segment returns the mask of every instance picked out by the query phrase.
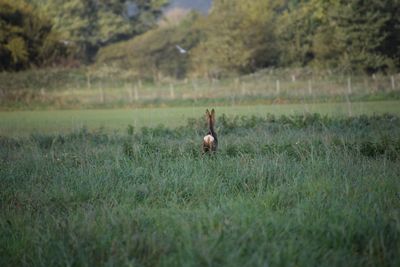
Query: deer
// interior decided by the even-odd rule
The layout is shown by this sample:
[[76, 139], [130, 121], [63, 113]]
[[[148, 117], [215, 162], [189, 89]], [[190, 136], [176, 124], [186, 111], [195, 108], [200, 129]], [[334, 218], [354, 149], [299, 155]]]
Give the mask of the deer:
[[211, 113], [207, 108], [206, 113], [206, 118], [208, 126], [208, 131], [206, 135], [204, 136], [202, 146], [202, 150], [203, 154], [207, 154], [205, 153], [211, 154], [216, 152], [218, 147], [218, 140], [217, 135], [214, 129], [215, 121], [215, 110], [213, 109], [212, 108]]

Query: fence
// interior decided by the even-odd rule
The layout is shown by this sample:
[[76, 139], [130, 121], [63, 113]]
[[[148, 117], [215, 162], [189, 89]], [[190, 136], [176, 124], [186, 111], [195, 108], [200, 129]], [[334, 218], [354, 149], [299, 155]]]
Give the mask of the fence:
[[40, 102], [63, 106], [130, 105], [149, 103], [158, 104], [174, 101], [178, 102], [183, 100], [195, 102], [199, 100], [214, 100], [235, 102], [250, 99], [268, 99], [273, 101], [288, 100], [319, 100], [335, 98], [341, 100], [350, 102], [352, 98], [400, 91], [400, 74], [394, 75], [353, 76], [339, 75], [315, 77], [311, 76], [298, 76], [292, 75], [284, 76], [270, 75], [263, 73], [258, 73], [238, 78], [224, 79], [199, 79], [165, 82], [156, 84], [145, 83], [140, 80], [132, 81], [123, 81], [112, 79], [112, 84], [105, 76], [105, 80], [92, 81], [88, 80], [83, 83], [65, 83], [63, 88], [56, 90], [47, 89], [43, 87], [38, 90], [14, 90], [10, 91], [0, 90], [1, 103], [14, 102], [22, 101], [28, 104]]

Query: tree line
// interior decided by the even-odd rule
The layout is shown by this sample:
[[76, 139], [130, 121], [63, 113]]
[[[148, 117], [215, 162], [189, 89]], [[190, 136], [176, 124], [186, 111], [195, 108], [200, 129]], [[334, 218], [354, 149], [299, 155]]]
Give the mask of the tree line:
[[[0, 30], [0, 55], [5, 58], [0, 69], [22, 69], [28, 66], [61, 62], [67, 58], [75, 60], [81, 64], [108, 65], [131, 69], [134, 76], [156, 78], [167, 77], [182, 78], [188, 75], [213, 77], [234, 73], [250, 73], [262, 68], [279, 67], [307, 67], [369, 73], [380, 72], [397, 72], [400, 67], [400, 0], [253, 0], [249, 1], [233, 0], [215, 0], [208, 15], [190, 13], [178, 23], [160, 23], [161, 10], [168, 4], [166, 0], [140, 1], [108, 0], [89, 0], [81, 1], [41, 0], [21, 1], [0, 0]], [[34, 25], [40, 34], [21, 34], [25, 31], [32, 33], [32, 29], [25, 25]], [[22, 21], [10, 13], [20, 9]], [[175, 45], [185, 48], [189, 52], [180, 54]]]
[[76, 65], [92, 63], [95, 56], [100, 48], [119, 41], [128, 39], [147, 31], [153, 28], [162, 12], [162, 8], [167, 4], [167, 0], [77, 0], [0, 0], [0, 55], [2, 59], [0, 66], [0, 70], [21, 70], [34, 66], [38, 67], [52, 65]]
[[[220, 76], [229, 73], [249, 73], [263, 68], [278, 67], [310, 67], [322, 69], [338, 69], [348, 72], [398, 72], [400, 65], [400, 0], [392, 0], [254, 0], [250, 1], [232, 0], [214, 0], [212, 8], [208, 16], [191, 14], [178, 25], [172, 25], [149, 31], [137, 38], [101, 49], [97, 59], [98, 63], [116, 64], [135, 70], [138, 75], [146, 75], [154, 77], [165, 76], [181, 77], [188, 74], [195, 75]], [[182, 55], [173, 47], [176, 43], [189, 50], [188, 54]]]

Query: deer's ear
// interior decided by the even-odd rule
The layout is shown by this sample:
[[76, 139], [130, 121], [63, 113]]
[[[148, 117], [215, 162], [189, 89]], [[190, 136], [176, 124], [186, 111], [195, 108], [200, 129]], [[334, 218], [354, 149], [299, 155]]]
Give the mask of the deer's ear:
[[205, 116], [207, 121], [208, 123], [211, 117], [209, 110], [207, 108]]
[[216, 110], [212, 109], [211, 114], [212, 121], [215, 122], [215, 111]]

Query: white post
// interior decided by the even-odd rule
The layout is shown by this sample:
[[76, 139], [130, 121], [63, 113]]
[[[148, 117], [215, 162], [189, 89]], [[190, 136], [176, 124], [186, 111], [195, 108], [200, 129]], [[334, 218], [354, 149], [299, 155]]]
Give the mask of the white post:
[[105, 99], [103, 87], [101, 85], [100, 88], [100, 102], [103, 103], [104, 103]]
[[91, 89], [91, 79], [90, 72], [87, 72], [87, 85], [88, 89]]
[[348, 114], [351, 118], [352, 114], [352, 105], [350, 100], [348, 96], [346, 97], [347, 101], [348, 110]]
[[169, 87], [170, 91], [170, 98], [173, 99], [175, 98], [174, 89], [174, 87], [171, 83], [170, 85], [170, 89]]
[[40, 89], [41, 99], [44, 100], [45, 98], [45, 94], [46, 96], [45, 89], [43, 88]]
[[137, 102], [139, 98], [138, 89], [136, 85], [134, 88], [134, 97]]
[[347, 81], [348, 93], [348, 94], [352, 94], [352, 88], [351, 81], [351, 77], [348, 77]]
[[279, 95], [280, 93], [280, 82], [278, 79], [276, 82], [276, 94]]

